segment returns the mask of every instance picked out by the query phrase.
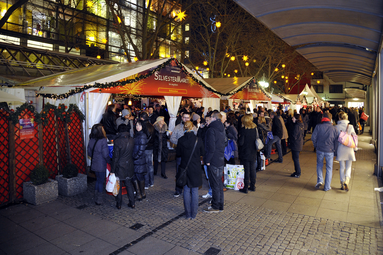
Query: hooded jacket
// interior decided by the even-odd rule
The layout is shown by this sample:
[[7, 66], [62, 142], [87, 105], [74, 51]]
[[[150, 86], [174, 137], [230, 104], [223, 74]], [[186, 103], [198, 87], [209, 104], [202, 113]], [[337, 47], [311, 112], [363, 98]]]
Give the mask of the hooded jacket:
[[168, 151], [167, 142], [168, 138], [167, 133], [167, 125], [165, 122], [161, 129], [157, 122], [153, 125], [154, 126], [155, 132], [154, 137], [153, 156], [153, 160], [159, 162], [166, 162], [168, 158]]
[[[109, 155], [109, 150], [106, 138], [100, 139], [99, 138], [97, 143], [96, 144], [96, 139], [92, 138], [89, 142], [87, 150], [90, 157], [92, 157], [92, 163], [91, 170], [97, 172], [102, 172], [106, 171], [106, 169], [107, 163], [111, 163], [111, 159]], [[93, 148], [94, 146], [94, 152], [92, 155]]]
[[297, 122], [292, 124], [291, 128], [290, 145], [290, 149], [294, 151], [302, 151], [303, 145], [304, 126], [304, 124], [299, 122]]
[[147, 137], [145, 133], [141, 130], [135, 134], [134, 143], [133, 157], [134, 159], [134, 172], [137, 173], [145, 173], [147, 172], [146, 167], [145, 150], [147, 143]]
[[337, 141], [339, 134], [339, 132], [335, 126], [333, 126], [331, 121], [325, 121], [320, 124], [316, 125], [316, 126], [312, 135], [311, 140], [313, 141], [314, 147], [317, 151], [329, 153], [331, 152], [336, 153], [338, 145], [338, 141]]

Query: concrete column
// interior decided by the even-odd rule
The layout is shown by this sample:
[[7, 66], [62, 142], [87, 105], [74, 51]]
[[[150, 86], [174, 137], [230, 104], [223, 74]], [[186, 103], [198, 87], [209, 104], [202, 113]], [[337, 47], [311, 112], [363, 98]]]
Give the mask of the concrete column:
[[378, 131], [377, 138], [378, 147], [377, 154], [378, 157], [376, 173], [378, 177], [382, 177], [382, 173], [381, 169], [383, 165], [383, 137], [381, 134], [383, 130], [383, 125], [382, 110], [381, 110], [383, 106], [383, 91], [381, 87], [382, 85], [383, 87], [383, 76], [382, 78], [383, 70], [383, 54], [381, 50], [378, 55], [378, 69], [377, 71], [378, 81], [376, 85], [378, 98], [377, 113], [377, 127]]

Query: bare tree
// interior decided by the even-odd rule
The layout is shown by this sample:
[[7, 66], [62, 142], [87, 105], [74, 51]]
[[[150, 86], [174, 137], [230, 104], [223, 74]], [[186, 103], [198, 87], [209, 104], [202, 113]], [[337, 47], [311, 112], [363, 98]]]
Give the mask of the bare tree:
[[14, 11], [16, 10], [28, 2], [28, 0], [18, 0], [6, 11], [5, 15], [1, 18], [0, 23], [0, 28], [2, 28], [8, 20]]

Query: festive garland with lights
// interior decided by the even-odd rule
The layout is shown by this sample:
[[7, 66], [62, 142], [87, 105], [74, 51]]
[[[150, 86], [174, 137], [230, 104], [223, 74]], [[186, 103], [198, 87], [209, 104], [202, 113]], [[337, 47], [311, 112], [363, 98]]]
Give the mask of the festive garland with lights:
[[46, 103], [41, 113], [36, 113], [36, 123], [40, 124], [47, 125], [49, 121], [48, 114], [53, 111], [55, 115], [56, 113], [57, 107], [51, 104], [47, 103]]
[[37, 115], [35, 111], [35, 107], [34, 106], [27, 103], [25, 103], [21, 105], [22, 106], [16, 108], [16, 111], [11, 110], [9, 115], [8, 117], [11, 122], [15, 125], [19, 123], [19, 118], [22, 113], [26, 110], [27, 110], [33, 113], [35, 117], [34, 121], [35, 120], [36, 121], [36, 115]]

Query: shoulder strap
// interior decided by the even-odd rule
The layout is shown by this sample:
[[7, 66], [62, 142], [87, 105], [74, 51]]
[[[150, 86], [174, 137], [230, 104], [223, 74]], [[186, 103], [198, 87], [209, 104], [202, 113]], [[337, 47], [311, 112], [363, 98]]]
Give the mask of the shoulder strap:
[[92, 169], [92, 165], [94, 156], [94, 150], [97, 143], [100, 139], [97, 139], [92, 149], [92, 153], [91, 162], [90, 169]]
[[198, 137], [196, 137], [196, 142], [195, 143], [192, 151], [190, 157], [186, 166], [185, 171], [187, 169], [191, 160], [192, 156], [194, 152], [198, 141]]

